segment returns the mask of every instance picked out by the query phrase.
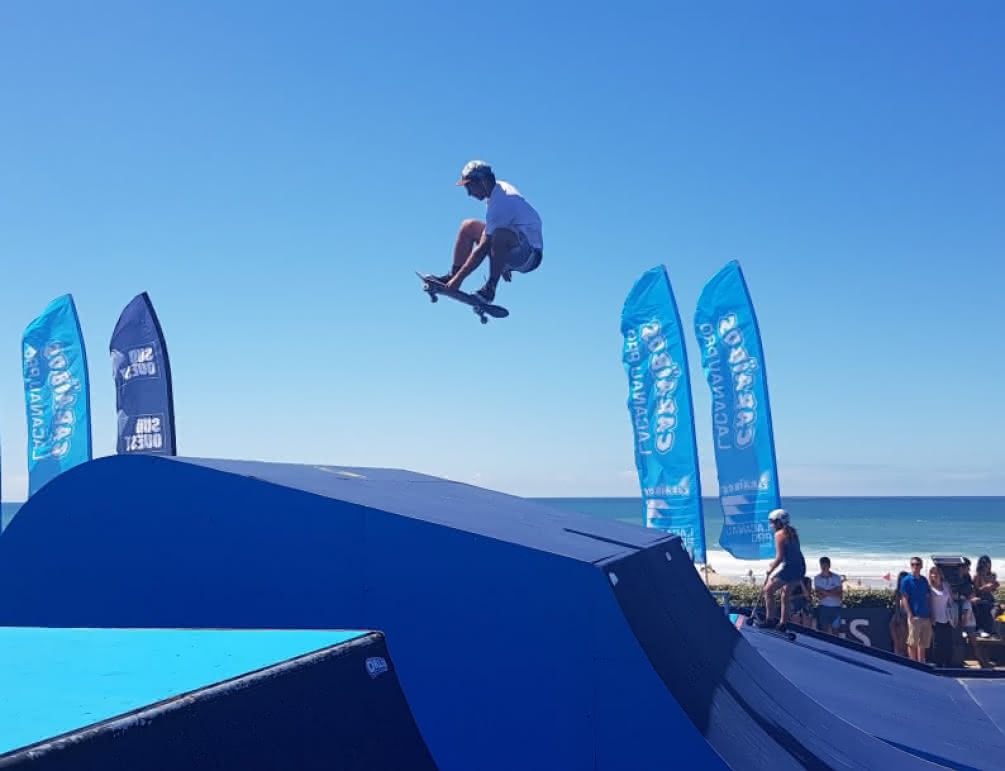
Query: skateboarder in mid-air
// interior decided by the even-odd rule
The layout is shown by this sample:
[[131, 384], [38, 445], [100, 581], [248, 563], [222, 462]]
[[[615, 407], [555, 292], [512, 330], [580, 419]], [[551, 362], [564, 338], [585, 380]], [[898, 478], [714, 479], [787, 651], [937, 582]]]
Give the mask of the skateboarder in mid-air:
[[459, 291], [464, 280], [479, 267], [487, 254], [491, 260], [488, 282], [473, 295], [486, 304], [493, 304], [499, 277], [510, 280], [512, 271], [528, 273], [540, 266], [543, 246], [540, 216], [514, 186], [504, 181], [497, 181], [489, 164], [483, 161], [473, 160], [466, 164], [457, 185], [465, 187], [469, 195], [479, 200], [488, 200], [485, 222], [473, 219], [465, 220], [460, 227], [455, 245], [452, 266], [449, 273], [435, 278], [452, 289]]

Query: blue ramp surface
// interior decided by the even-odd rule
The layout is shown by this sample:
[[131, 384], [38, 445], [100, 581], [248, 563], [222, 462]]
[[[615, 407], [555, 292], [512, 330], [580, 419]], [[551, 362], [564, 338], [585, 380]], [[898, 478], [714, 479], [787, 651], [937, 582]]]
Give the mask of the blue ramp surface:
[[766, 663], [729, 623], [704, 588], [676, 538], [646, 529], [557, 510], [518, 498], [405, 471], [210, 460], [117, 456], [91, 462], [63, 474], [35, 495], [0, 538], [0, 623], [27, 625], [196, 626], [251, 628], [380, 628], [386, 632], [406, 697], [435, 761], [443, 769], [634, 769], [638, 768], [841, 769], [932, 767], [928, 763], [854, 728], [813, 701]]
[[0, 628], [0, 653], [5, 664], [0, 674], [0, 767], [51, 769], [98, 768], [186, 769], [249, 768], [435, 768], [397, 681], [381, 634], [358, 632], [257, 630], [253, 631], [12, 628]]
[[957, 769], [1002, 769], [1005, 764], [1005, 678], [957, 678], [898, 663], [886, 657], [871, 655], [868, 649], [858, 650], [799, 633], [794, 641], [750, 627], [744, 627], [743, 635], [761, 654], [802, 691], [839, 716], [867, 732], [905, 751]]

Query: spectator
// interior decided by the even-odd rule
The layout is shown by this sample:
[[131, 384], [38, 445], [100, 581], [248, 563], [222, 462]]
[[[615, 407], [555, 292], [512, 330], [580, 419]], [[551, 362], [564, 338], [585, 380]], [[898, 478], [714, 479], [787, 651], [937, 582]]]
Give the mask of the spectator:
[[994, 593], [999, 587], [996, 575], [992, 570], [990, 556], [983, 555], [978, 559], [976, 574], [974, 581], [976, 596], [974, 608], [977, 630], [981, 637], [990, 636], [994, 630], [994, 623], [992, 610], [994, 603]]
[[814, 628], [812, 608], [811, 603], [812, 589], [810, 579], [804, 576], [801, 582], [793, 586], [790, 597], [792, 606], [791, 610], [793, 623], [809, 628]]
[[821, 571], [814, 579], [814, 589], [818, 601], [817, 614], [818, 629], [836, 635], [840, 624], [840, 610], [843, 593], [842, 580], [840, 576], [831, 572], [831, 563], [829, 558], [825, 556], [819, 559]]
[[929, 570], [930, 599], [933, 639], [931, 658], [936, 667], [951, 667], [953, 641], [952, 637], [953, 619], [950, 610], [950, 591], [948, 586], [944, 584], [941, 570], [936, 565]]
[[920, 557], [912, 557], [910, 562], [911, 574], [905, 577], [901, 583], [902, 600], [907, 616], [908, 628], [907, 645], [909, 657], [922, 664], [925, 659], [925, 653], [930, 646], [932, 633], [930, 613], [930, 588], [928, 582], [921, 573], [923, 562]]
[[970, 576], [970, 561], [964, 556], [963, 566], [960, 570], [960, 582], [957, 588], [957, 597], [960, 603], [960, 627], [963, 631], [963, 639], [967, 652], [967, 657], [976, 661], [983, 667], [991, 665], [984, 653], [977, 643], [977, 618], [974, 614], [974, 604], [977, 600], [977, 591], [974, 587], [974, 581]]
[[977, 635], [976, 620], [973, 610], [973, 604], [976, 599], [976, 593], [973, 581], [970, 575], [970, 569], [971, 561], [967, 558], [963, 558], [963, 565], [960, 571], [959, 583], [957, 584], [955, 597], [959, 605], [959, 625], [961, 629], [965, 647], [967, 651], [967, 658], [977, 661], [982, 667], [986, 666], [986, 662], [975, 641]]
[[901, 571], [898, 575], [894, 592], [892, 613], [889, 626], [894, 653], [901, 656], [907, 656], [907, 650], [906, 643], [908, 631], [907, 626], [907, 616], [902, 602], [901, 583], [908, 574], [907, 571]]
[[[764, 589], [766, 616], [763, 626], [770, 628], [780, 624], [774, 617], [775, 601], [775, 592], [781, 589], [781, 601], [780, 622], [783, 627], [787, 623], [790, 604], [790, 595], [794, 587], [802, 582], [805, 572], [805, 562], [801, 549], [797, 531], [790, 525], [788, 513], [783, 509], [775, 509], [769, 515], [769, 521], [774, 529], [776, 556], [768, 570], [768, 577]], [[777, 568], [778, 572], [772, 575]]]

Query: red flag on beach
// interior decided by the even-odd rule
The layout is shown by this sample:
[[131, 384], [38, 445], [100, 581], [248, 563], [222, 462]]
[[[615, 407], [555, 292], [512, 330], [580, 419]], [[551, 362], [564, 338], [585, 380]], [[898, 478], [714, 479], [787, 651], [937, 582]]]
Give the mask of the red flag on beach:
[[889, 572], [883, 576], [884, 580], [885, 580], [888, 582], [892, 581], [891, 580], [891, 575]]

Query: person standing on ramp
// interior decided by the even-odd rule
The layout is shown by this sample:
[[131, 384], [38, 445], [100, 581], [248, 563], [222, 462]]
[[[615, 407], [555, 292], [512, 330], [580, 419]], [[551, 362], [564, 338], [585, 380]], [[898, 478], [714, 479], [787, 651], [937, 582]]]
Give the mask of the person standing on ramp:
[[452, 266], [448, 274], [434, 277], [451, 289], [459, 291], [464, 280], [479, 267], [487, 254], [491, 260], [488, 282], [473, 294], [486, 304], [493, 304], [499, 278], [510, 281], [512, 272], [530, 273], [541, 264], [543, 244], [540, 216], [512, 184], [496, 179], [490, 164], [475, 159], [464, 166], [457, 186], [464, 186], [469, 196], [487, 201], [485, 222], [473, 219], [465, 220], [460, 227], [455, 245]]
[[775, 531], [776, 556], [768, 570], [768, 579], [764, 588], [766, 615], [762, 626], [769, 628], [779, 625], [779, 620], [775, 620], [775, 592], [781, 589], [781, 600], [780, 623], [783, 627], [788, 621], [790, 606], [789, 599], [794, 587], [800, 584], [805, 575], [806, 569], [805, 560], [801, 550], [797, 531], [790, 525], [788, 513], [783, 509], [775, 509], [769, 515], [769, 520]]

